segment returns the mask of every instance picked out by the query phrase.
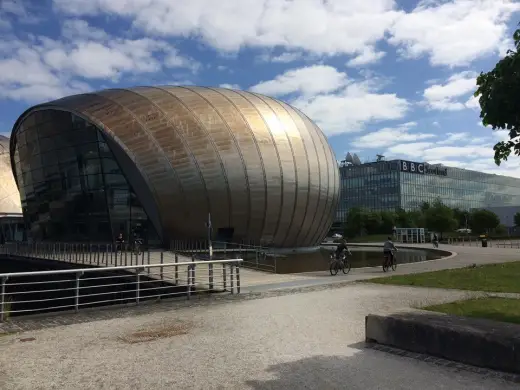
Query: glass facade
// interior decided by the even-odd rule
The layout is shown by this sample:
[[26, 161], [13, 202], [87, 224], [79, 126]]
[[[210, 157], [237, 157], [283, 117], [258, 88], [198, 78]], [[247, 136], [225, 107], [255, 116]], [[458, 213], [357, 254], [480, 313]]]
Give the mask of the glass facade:
[[14, 153], [15, 172], [19, 188], [25, 222], [31, 238], [37, 240], [81, 241], [111, 241], [121, 232], [128, 238], [133, 231], [138, 231], [142, 238], [151, 244], [157, 242], [157, 235], [140, 203], [121, 170], [101, 132], [93, 125], [70, 113], [57, 110], [43, 110], [34, 112], [25, 119], [16, 133], [17, 138]]
[[[359, 207], [375, 211], [394, 210], [398, 208], [409, 210], [417, 209], [424, 201], [430, 203], [439, 197], [445, 205], [462, 209], [485, 208], [503, 206], [515, 206], [520, 205], [520, 179], [449, 167], [443, 167], [442, 172], [433, 173], [424, 167], [413, 172], [403, 170], [403, 160], [396, 160], [370, 163], [359, 165], [340, 166], [341, 189], [340, 202], [337, 210], [336, 221], [343, 222], [350, 208]], [[417, 166], [425, 164], [413, 163]]]

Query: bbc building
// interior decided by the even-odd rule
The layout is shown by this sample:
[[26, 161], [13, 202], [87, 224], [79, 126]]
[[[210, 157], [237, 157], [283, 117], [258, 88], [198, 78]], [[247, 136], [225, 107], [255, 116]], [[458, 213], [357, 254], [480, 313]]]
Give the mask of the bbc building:
[[431, 203], [439, 197], [445, 205], [467, 210], [476, 209], [488, 209], [520, 206], [520, 179], [505, 176], [489, 174], [464, 169], [404, 160], [394, 160], [367, 163], [363, 164], [341, 164], [340, 169], [340, 199], [337, 211], [336, 222], [345, 222], [349, 208], [363, 208], [375, 211], [395, 210], [401, 208], [408, 211], [416, 209], [425, 202]]

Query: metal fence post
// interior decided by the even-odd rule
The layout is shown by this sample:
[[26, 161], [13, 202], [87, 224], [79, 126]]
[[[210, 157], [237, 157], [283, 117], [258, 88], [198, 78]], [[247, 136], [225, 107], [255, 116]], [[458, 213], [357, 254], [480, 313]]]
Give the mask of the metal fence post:
[[223, 284], [223, 290], [226, 291], [227, 289], [227, 270], [226, 265], [224, 262], [222, 265]]
[[[148, 247], [147, 252], [147, 264], [150, 265], [150, 250]], [[149, 266], [147, 269], [148, 275], [150, 275], [151, 270]], [[144, 262], [144, 250], [143, 252], [143, 264]]]
[[188, 265], [187, 272], [187, 299], [189, 300], [191, 297], [191, 265]]
[[[179, 278], [178, 267], [176, 264], [175, 269], [175, 285], [178, 285], [179, 283]], [[175, 253], [175, 263], [178, 263], [178, 255], [179, 254]]]
[[76, 313], [79, 311], [79, 307], [80, 289], [80, 277], [81, 277], [83, 273], [81, 272], [77, 272], [76, 275], [75, 295], [75, 311]]
[[231, 294], [234, 294], [234, 286], [233, 264], [230, 264], [229, 271], [230, 269], [230, 290]]
[[213, 291], [214, 287], [213, 266], [213, 264], [211, 263], [208, 264], [209, 282], [209, 288], [210, 292]]
[[[164, 253], [161, 249], [160, 254], [160, 265], [164, 264]], [[160, 269], [160, 277], [162, 281], [164, 277], [163, 273], [164, 269], [161, 265]]]
[[240, 269], [238, 261], [235, 265], [236, 283], [237, 293], [240, 294]]
[[0, 322], [4, 322], [6, 309], [5, 306], [6, 301], [5, 296], [5, 292], [7, 277], [3, 277], [1, 278], [0, 293]]
[[137, 268], [136, 271], [136, 304], [139, 305], [140, 295], [140, 274], [141, 270]]

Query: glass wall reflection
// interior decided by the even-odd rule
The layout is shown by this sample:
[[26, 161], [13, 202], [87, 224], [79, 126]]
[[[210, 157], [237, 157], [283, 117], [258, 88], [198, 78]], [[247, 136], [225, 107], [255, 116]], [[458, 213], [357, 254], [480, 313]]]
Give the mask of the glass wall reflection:
[[448, 167], [447, 176], [440, 176], [432, 174], [420, 174], [400, 171], [400, 160], [369, 163], [357, 166], [353, 165], [340, 167], [341, 186], [340, 191], [340, 198], [336, 215], [336, 222], [344, 222], [349, 209], [358, 207], [376, 211], [393, 210], [400, 208], [410, 211], [418, 208], [424, 202], [431, 203], [439, 197], [446, 205], [463, 209], [482, 208], [520, 205], [520, 179], [456, 168]]
[[100, 131], [90, 123], [70, 113], [54, 110], [35, 111], [25, 119], [17, 133], [17, 141], [14, 157], [16, 176], [18, 181], [25, 221], [30, 231], [30, 236], [37, 240], [83, 241], [112, 241], [120, 232], [128, 239], [135, 231], [150, 244], [158, 243], [157, 235], [139, 201], [127, 181]]

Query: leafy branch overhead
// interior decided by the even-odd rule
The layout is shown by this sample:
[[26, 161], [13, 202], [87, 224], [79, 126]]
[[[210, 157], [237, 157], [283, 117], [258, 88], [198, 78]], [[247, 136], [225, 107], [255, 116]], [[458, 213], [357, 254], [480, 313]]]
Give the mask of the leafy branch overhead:
[[493, 130], [509, 130], [509, 140], [499, 142], [494, 146], [495, 156], [495, 162], [498, 166], [502, 161], [506, 161], [512, 152], [517, 155], [520, 155], [520, 142], [519, 138], [520, 134], [520, 29], [517, 29], [513, 35], [515, 50], [508, 50], [505, 57], [498, 62], [492, 70], [486, 73], [481, 73], [477, 78], [477, 89], [474, 96], [479, 98], [481, 110], [480, 116], [484, 126], [491, 126]]

